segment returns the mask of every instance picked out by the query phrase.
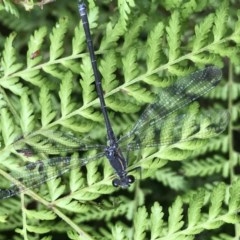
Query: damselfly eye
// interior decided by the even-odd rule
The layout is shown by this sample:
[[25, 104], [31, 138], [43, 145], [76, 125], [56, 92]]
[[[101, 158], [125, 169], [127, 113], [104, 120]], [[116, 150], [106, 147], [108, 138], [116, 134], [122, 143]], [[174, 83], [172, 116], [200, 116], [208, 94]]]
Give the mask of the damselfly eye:
[[127, 177], [129, 185], [133, 183], [134, 181], [135, 183], [135, 177], [132, 175], [128, 175]]
[[120, 185], [121, 181], [117, 178], [115, 178], [114, 180], [113, 178], [112, 185], [115, 187], [119, 187], [121, 184]]

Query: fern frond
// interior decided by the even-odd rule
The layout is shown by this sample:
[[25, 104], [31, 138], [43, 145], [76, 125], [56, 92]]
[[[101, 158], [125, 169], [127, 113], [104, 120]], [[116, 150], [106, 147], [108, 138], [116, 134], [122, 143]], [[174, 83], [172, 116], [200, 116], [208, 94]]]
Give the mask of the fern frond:
[[183, 204], [181, 200], [181, 198], [177, 198], [175, 202], [173, 204], [169, 209], [168, 226], [167, 231], [167, 235], [171, 235], [179, 231], [182, 227], [184, 223], [182, 220], [183, 220]]
[[181, 174], [177, 174], [174, 170], [171, 169], [166, 167], [166, 168], [159, 169], [155, 174], [155, 175], [151, 177], [158, 179], [157, 180], [166, 186], [168, 186], [172, 188], [172, 189], [179, 190], [185, 190], [188, 188], [187, 185], [187, 181]]
[[50, 33], [50, 39], [51, 43], [50, 48], [50, 52], [49, 57], [50, 55], [50, 61], [53, 61], [57, 59], [62, 55], [64, 51], [63, 44], [64, 36], [66, 33], [67, 29], [68, 19], [64, 18], [62, 18], [53, 30], [52, 33], [51, 35]]
[[[203, 207], [204, 199], [204, 195], [205, 195], [203, 191], [199, 191], [198, 194], [194, 195], [190, 202], [190, 204], [188, 210], [188, 228], [194, 228], [198, 223], [201, 217], [201, 208]], [[196, 232], [195, 230], [193, 234], [196, 234]]]
[[52, 120], [56, 117], [56, 113], [53, 109], [50, 96], [49, 89], [47, 87], [43, 86], [41, 89], [40, 93], [40, 97], [39, 99], [41, 107], [41, 123], [43, 127], [48, 125], [48, 124], [52, 122]]
[[30, 101], [27, 95], [26, 94], [22, 94], [24, 95], [21, 98], [21, 107], [22, 105], [20, 116], [21, 120], [20, 121], [21, 128], [23, 133], [29, 133], [33, 131], [34, 127], [34, 107], [32, 103]]
[[4, 2], [0, 3], [0, 11], [4, 10], [16, 16], [17, 17], [19, 17], [19, 13], [15, 5], [10, 1], [2, 1]]
[[122, 26], [122, 22], [120, 21], [119, 21], [113, 26], [111, 22], [110, 21], [106, 27], [106, 32], [105, 36], [101, 42], [100, 50], [108, 49], [109, 46], [114, 47], [114, 43], [123, 35], [125, 31], [124, 26]]
[[85, 181], [83, 175], [79, 169], [75, 168], [77, 169], [73, 169], [70, 173], [70, 177], [69, 182], [71, 192], [73, 193], [80, 189], [82, 187], [84, 187]]
[[117, 87], [119, 83], [118, 82], [117, 83], [115, 71], [116, 73], [116, 67], [117, 63], [116, 54], [113, 52], [115, 51], [110, 51], [106, 57], [107, 58], [102, 59], [100, 64], [99, 69], [101, 73], [102, 77], [102, 81], [103, 89], [106, 91], [104, 92], [109, 92]]
[[81, 23], [79, 23], [79, 25], [75, 27], [73, 40], [72, 41], [72, 55], [77, 55], [77, 54], [82, 52], [85, 47], [85, 38], [83, 33], [83, 29], [81, 25]]
[[[7, 33], [6, 41], [2, 35], [1, 56], [0, 79], [0, 120], [1, 142], [0, 153], [1, 167], [0, 171], [2, 178], [0, 196], [11, 180], [13, 187], [17, 179], [13, 173], [17, 172], [36, 182], [45, 180], [46, 175], [40, 173], [45, 166], [52, 179], [37, 189], [30, 189], [21, 197], [22, 209], [18, 199], [11, 198], [1, 201], [1, 220], [7, 220], [0, 227], [0, 238], [6, 239], [6, 231], [11, 233], [12, 238], [47, 239], [56, 238], [55, 233], [62, 233], [65, 238], [78, 239], [84, 231], [90, 235], [89, 239], [154, 239], [183, 240], [196, 239], [206, 232], [213, 240], [233, 237], [238, 238], [239, 234], [224, 228], [227, 225], [237, 230], [239, 223], [239, 183], [231, 180], [238, 177], [234, 170], [239, 164], [239, 154], [229, 140], [233, 130], [238, 133], [239, 108], [238, 104], [239, 86], [233, 80], [239, 69], [231, 64], [239, 65], [240, 22], [237, 18], [236, 5], [226, 3], [186, 1], [139, 2], [136, 6], [134, 1], [107, 1], [97, 2], [89, 0], [87, 5], [91, 31], [102, 78], [105, 99], [114, 131], [117, 136], [126, 136], [126, 129], [130, 129], [139, 118], [141, 111], [146, 107], [146, 103], [153, 103], [163, 88], [172, 86], [178, 76], [185, 76], [207, 64], [224, 66], [223, 72], [224, 78], [213, 93], [205, 97], [201, 106], [202, 111], [194, 104], [168, 117], [166, 121], [155, 123], [156, 140], [163, 141], [169, 140], [170, 144], [137, 149], [125, 148], [121, 149], [128, 162], [129, 171], [140, 181], [127, 190], [118, 191], [110, 184], [115, 175], [107, 159], [103, 157], [106, 140], [106, 132], [94, 84], [94, 80], [82, 26], [75, 2], [68, 1], [46, 6], [40, 11], [34, 10], [25, 15], [18, 8], [21, 18], [16, 20], [8, 14], [0, 17], [4, 26], [8, 27], [7, 31], [16, 30], [18, 35]], [[209, 139], [220, 133], [228, 123], [227, 113], [224, 109], [224, 101], [228, 103], [231, 116], [228, 135], [221, 134], [217, 139]], [[142, 138], [151, 136], [154, 131], [150, 120], [149, 125]], [[35, 155], [23, 155], [25, 146], [31, 146]], [[60, 19], [54, 28], [50, 20]], [[210, 104], [221, 111], [209, 111]], [[31, 176], [28, 168], [37, 165]], [[67, 165], [70, 157], [74, 163], [72, 167]], [[20, 181], [25, 188], [29, 186], [29, 182]], [[77, 153], [65, 153], [73, 147]], [[59, 165], [59, 156], [67, 160]], [[141, 174], [135, 169], [141, 167]], [[229, 95], [229, 85], [233, 88]], [[221, 182], [229, 182], [228, 187]], [[24, 209], [25, 205], [34, 209]], [[182, 141], [190, 136], [189, 141]], [[38, 56], [33, 54], [39, 50]], [[230, 80], [226, 85], [227, 76]], [[177, 135], [175, 129], [180, 129]], [[26, 165], [25, 161], [32, 162]]]
[[[47, 34], [47, 30], [46, 27], [42, 27], [34, 32], [34, 33], [30, 38], [30, 40], [28, 45], [27, 62], [27, 67], [30, 68], [31, 68], [36, 65], [40, 63], [43, 57], [42, 58], [41, 48], [43, 44], [45, 38]], [[32, 57], [34, 53], [36, 53], [38, 50], [40, 55], [35, 58]]]
[[[237, 189], [239, 184], [239, 180], [232, 185], [231, 197], [235, 198], [234, 202], [235, 202], [233, 209], [227, 209], [223, 203], [223, 199], [226, 197], [227, 191], [225, 184], [222, 183], [215, 187], [210, 197], [210, 202], [205, 202], [206, 192], [201, 190], [192, 196], [187, 213], [188, 217], [186, 223], [184, 218], [185, 214], [183, 211], [183, 202], [179, 196], [168, 210], [169, 214], [167, 224], [164, 219], [164, 215], [161, 206], [157, 203], [154, 204], [150, 218], [147, 215], [146, 209], [142, 207], [138, 209], [136, 216], [134, 219], [134, 230], [136, 230], [142, 226], [137, 239], [145, 239], [145, 235], [150, 231], [151, 239], [194, 239], [194, 236], [205, 231], [218, 228], [220, 226], [229, 222], [233, 223], [238, 221], [236, 209], [239, 209], [239, 201], [237, 200], [238, 196], [235, 197], [235, 193], [233, 189]], [[207, 216], [205, 212], [209, 204], [210, 204]], [[143, 227], [142, 221], [144, 221], [144, 225]], [[156, 221], [153, 222], [154, 218]]]
[[14, 140], [18, 137], [15, 130], [14, 125], [13, 119], [9, 113], [6, 108], [2, 108], [1, 111], [1, 125], [2, 135], [5, 146], [9, 145], [14, 142]]
[[206, 42], [210, 32], [213, 24], [214, 18], [213, 14], [211, 14], [206, 17], [208, 18], [205, 18], [203, 22], [202, 22], [198, 25], [195, 28], [195, 38], [193, 42], [193, 52], [195, 52], [199, 51], [202, 47], [206, 45]]
[[131, 7], [134, 7], [135, 5], [134, 0], [129, 0], [125, 1], [123, 0], [119, 0], [118, 3], [119, 10], [120, 14], [120, 18], [122, 21], [122, 25], [123, 25], [125, 29], [127, 24], [128, 18], [128, 16], [131, 12]]
[[147, 70], [150, 71], [154, 70], [154, 69], [160, 65], [160, 60], [162, 59], [159, 59], [161, 48], [162, 47], [161, 45], [163, 34], [164, 27], [163, 23], [159, 22], [151, 32], [149, 35], [147, 43], [148, 47], [147, 56], [148, 54], [147, 65]]
[[82, 68], [82, 72], [81, 74], [82, 78], [80, 81], [81, 87], [82, 85], [83, 93], [82, 95], [83, 99], [83, 103], [86, 104], [90, 102], [94, 99], [96, 98], [95, 87], [94, 83], [94, 79], [91, 66], [87, 63], [89, 63], [89, 59], [84, 58], [83, 61], [81, 68]]
[[[125, 239], [127, 238], [125, 230], [123, 224], [118, 223], [114, 226], [112, 226], [111, 233], [112, 231], [112, 236], [110, 236], [117, 240]], [[108, 239], [110, 238], [108, 235]], [[106, 237], [106, 232], [105, 235]]]
[[170, 20], [169, 25], [166, 29], [167, 33], [168, 46], [169, 46], [168, 60], [170, 63], [172, 62], [179, 57], [180, 53], [179, 49], [180, 45], [180, 36], [179, 38], [180, 30], [180, 24], [179, 20], [180, 16], [178, 12], [176, 10], [172, 15], [172, 16]]
[[225, 159], [218, 156], [216, 156], [212, 158], [205, 158], [201, 160], [199, 159], [194, 161], [188, 162], [184, 162], [183, 166], [183, 170], [186, 176], [210, 176], [214, 174], [223, 172], [224, 166], [225, 168], [226, 161]]
[[220, 213], [221, 215], [221, 208], [223, 205], [223, 203], [225, 195], [225, 185], [222, 183], [220, 183], [215, 189], [214, 187], [211, 197], [211, 204], [209, 210], [209, 218], [210, 220], [216, 218]]
[[161, 232], [164, 226], [163, 215], [164, 217], [163, 209], [159, 204], [158, 202], [155, 202], [151, 208], [150, 223], [151, 239], [157, 239], [159, 232]]
[[[43, 234], [47, 233], [51, 231], [51, 227], [49, 226], [43, 226], [45, 227], [34, 225], [26, 225], [26, 229], [28, 232], [32, 232], [38, 234]], [[20, 231], [16, 231], [21, 234], [24, 232]]]
[[1, 64], [4, 75], [6, 77], [22, 69], [23, 65], [24, 64], [18, 63], [17, 64], [16, 51], [13, 47], [13, 42], [16, 36], [16, 33], [12, 33], [7, 39], [4, 46], [4, 50], [2, 55]]
[[227, 21], [227, 13], [229, 9], [228, 8], [228, 1], [223, 1], [220, 6], [216, 12], [215, 21], [215, 25], [213, 29], [214, 41], [218, 42], [221, 38], [222, 39], [226, 30], [226, 26], [225, 24]]
[[[125, 98], [122, 100], [123, 97], [118, 94], [117, 93], [115, 97], [109, 97], [106, 99], [106, 103], [110, 109], [114, 109], [112, 110], [119, 112], [128, 113], [132, 112], [140, 110], [139, 109], [139, 107], [135, 102], [129, 101], [126, 99]], [[118, 99], [122, 101], [119, 102], [117, 101]]]
[[[153, 93], [148, 91], [148, 90], [142, 87], [138, 84], [133, 84], [135, 85], [132, 85], [126, 88], [126, 90], [128, 94], [129, 95], [133, 97], [140, 102], [143, 102], [148, 103], [152, 101], [155, 97]], [[142, 95], [139, 95], [140, 94]]]
[[146, 223], [147, 213], [145, 207], [140, 207], [135, 215], [134, 220], [134, 226], [135, 230], [133, 238], [136, 239], [145, 239], [146, 237], [145, 231], [147, 227]]
[[61, 102], [61, 111], [62, 117], [66, 117], [65, 116], [72, 112], [75, 107], [75, 105], [71, 100], [71, 94], [73, 90], [73, 82], [72, 80], [73, 76], [71, 72], [67, 72], [65, 76], [62, 80], [62, 82], [60, 88], [59, 94]]
[[146, 15], [142, 15], [136, 19], [135, 20], [129, 28], [128, 32], [127, 33], [124, 37], [124, 42], [122, 47], [123, 55], [126, 52], [128, 52], [129, 47], [134, 45], [137, 44], [138, 39], [137, 38], [140, 32], [140, 31], [144, 24], [147, 20], [147, 16]]
[[123, 57], [123, 72], [126, 80], [130, 80], [129, 81], [133, 79], [137, 76], [138, 72], [138, 66], [136, 62], [136, 59], [137, 53], [136, 49], [133, 49], [127, 53], [125, 57]]
[[25, 212], [27, 216], [31, 219], [46, 220], [53, 220], [57, 217], [56, 216], [52, 211], [42, 210], [37, 210], [39, 211], [33, 210], [25, 209]]

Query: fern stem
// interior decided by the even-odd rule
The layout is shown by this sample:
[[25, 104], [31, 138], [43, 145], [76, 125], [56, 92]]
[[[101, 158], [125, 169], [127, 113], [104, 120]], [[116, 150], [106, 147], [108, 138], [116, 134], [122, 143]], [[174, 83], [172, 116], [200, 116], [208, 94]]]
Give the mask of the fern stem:
[[22, 215], [22, 219], [23, 225], [22, 223], [23, 227], [22, 232], [23, 238], [24, 240], [28, 240], [27, 231], [27, 224], [26, 215], [24, 201], [24, 193], [21, 193], [20, 198], [21, 196], [21, 203]]

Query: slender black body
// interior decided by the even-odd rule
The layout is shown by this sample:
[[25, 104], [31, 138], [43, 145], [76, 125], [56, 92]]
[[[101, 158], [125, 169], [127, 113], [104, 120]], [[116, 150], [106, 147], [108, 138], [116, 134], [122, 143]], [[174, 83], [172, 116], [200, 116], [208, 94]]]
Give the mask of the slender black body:
[[108, 114], [107, 108], [105, 103], [101, 81], [101, 77], [98, 69], [91, 35], [89, 25], [86, 8], [86, 6], [81, 0], [79, 3], [79, 11], [82, 21], [83, 26], [85, 33], [92, 66], [94, 75], [96, 88], [97, 92], [100, 102], [101, 110], [103, 114], [104, 119], [107, 131], [108, 143], [109, 144], [105, 149], [105, 154], [115, 171], [118, 176], [119, 177], [113, 180], [113, 184], [116, 188], [119, 186], [123, 188], [127, 188], [130, 184], [134, 182], [134, 177], [131, 175], [127, 175], [126, 169], [127, 167], [127, 162], [118, 146], [117, 140], [111, 125]]

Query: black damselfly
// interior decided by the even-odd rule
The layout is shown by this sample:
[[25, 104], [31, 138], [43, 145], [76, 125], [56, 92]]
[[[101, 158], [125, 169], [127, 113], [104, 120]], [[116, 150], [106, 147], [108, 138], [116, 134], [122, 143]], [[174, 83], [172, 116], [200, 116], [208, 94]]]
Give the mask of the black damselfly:
[[[229, 117], [227, 111], [223, 111], [219, 116], [209, 116], [205, 118], [206, 122], [202, 128], [202, 119], [195, 118], [193, 114], [186, 112], [180, 112], [180, 110], [211, 90], [219, 83], [222, 75], [221, 70], [213, 66], [197, 71], [185, 77], [180, 79], [170, 86], [161, 90], [154, 103], [149, 105], [145, 110], [130, 132], [118, 139], [116, 137], [109, 119], [108, 112], [105, 102], [101, 82], [101, 77], [98, 69], [88, 22], [86, 7], [84, 3], [80, 1], [79, 6], [79, 12], [82, 20], [94, 75], [96, 88], [100, 102], [101, 111], [102, 111], [107, 132], [108, 145], [95, 145], [66, 134], [59, 133], [59, 142], [55, 139], [51, 140], [57, 152], [66, 152], [85, 151], [93, 149], [99, 150], [97, 154], [93, 156], [85, 158], [73, 158], [60, 156], [38, 161], [27, 165], [19, 171], [19, 174], [12, 174], [16, 181], [9, 189], [0, 190], [0, 198], [6, 198], [14, 195], [28, 188], [33, 188], [62, 174], [78, 166], [83, 166], [90, 162], [105, 156], [109, 161], [117, 176], [112, 182], [114, 187], [128, 188], [134, 181], [134, 176], [128, 175], [127, 166], [127, 160], [123, 153], [149, 147], [154, 147], [170, 145], [192, 140], [197, 138], [212, 137], [222, 132], [226, 127]], [[30, 147], [18, 149], [18, 144], [14, 144], [14, 147], [18, 152], [28, 156], [37, 152], [52, 153], [48, 148], [35, 149], [31, 142], [26, 142]], [[190, 121], [187, 128], [183, 125], [187, 120]], [[35, 142], [42, 142], [41, 135]], [[70, 143], [71, 147], [67, 148], [65, 142]], [[49, 136], [46, 133], [46, 140]]]

